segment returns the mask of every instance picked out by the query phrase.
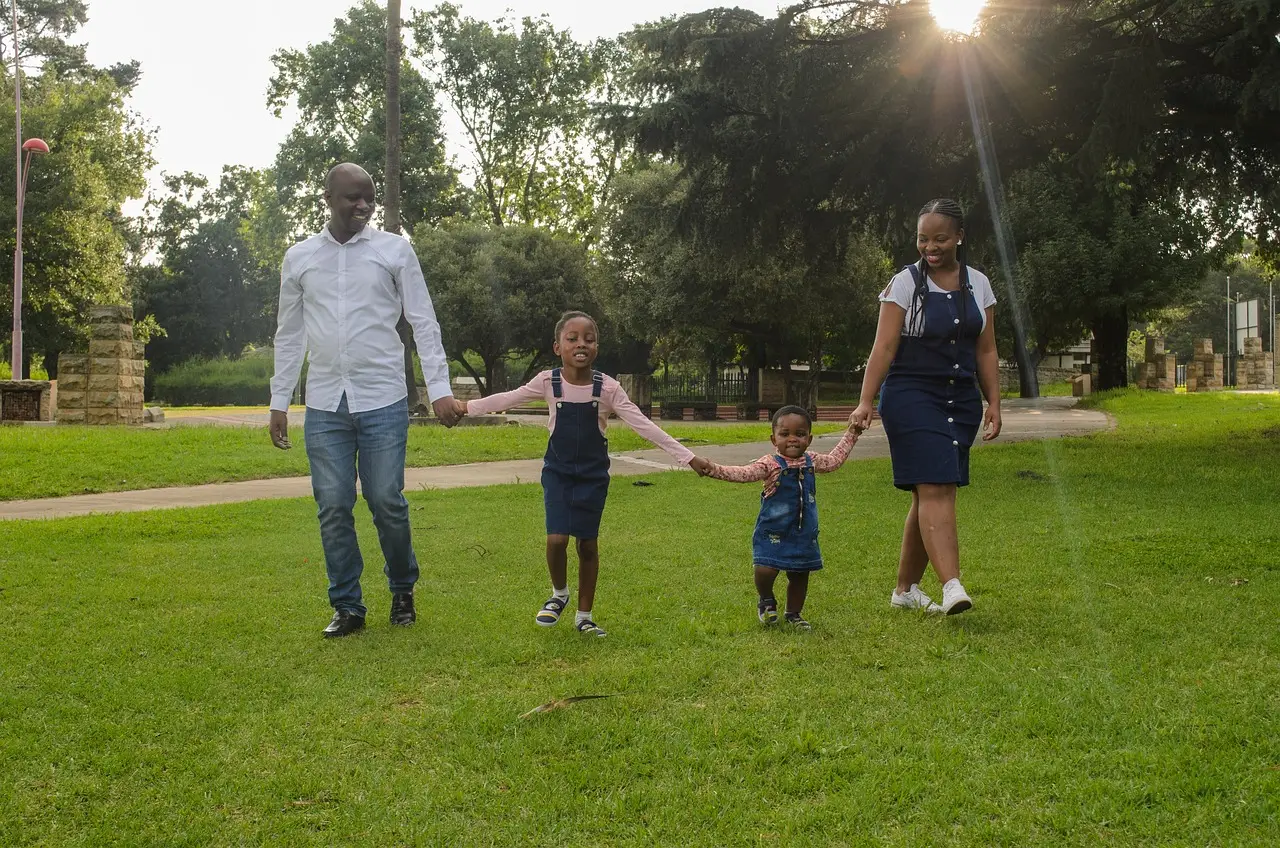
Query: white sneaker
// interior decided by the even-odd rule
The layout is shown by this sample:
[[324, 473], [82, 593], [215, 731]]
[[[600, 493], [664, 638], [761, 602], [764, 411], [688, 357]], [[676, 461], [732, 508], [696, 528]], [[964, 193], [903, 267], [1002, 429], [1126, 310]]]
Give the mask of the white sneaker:
[[894, 591], [891, 597], [891, 606], [906, 610], [923, 610], [928, 613], [937, 614], [943, 612], [942, 608], [934, 602], [919, 588], [918, 584], [912, 584], [907, 592], [901, 593]]
[[948, 615], [955, 615], [971, 609], [973, 604], [971, 599], [958, 579], [953, 579], [943, 586], [943, 597], [942, 610]]

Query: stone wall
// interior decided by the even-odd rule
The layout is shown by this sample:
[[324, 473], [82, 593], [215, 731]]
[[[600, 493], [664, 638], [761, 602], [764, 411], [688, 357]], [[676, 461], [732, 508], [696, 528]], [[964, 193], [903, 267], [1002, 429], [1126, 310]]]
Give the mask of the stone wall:
[[11, 422], [37, 421], [42, 422], [52, 421], [53, 400], [56, 396], [56, 386], [49, 381], [35, 380], [9, 380], [0, 382], [0, 421]]
[[134, 341], [132, 307], [125, 305], [91, 307], [90, 313], [90, 339], [88, 355], [62, 355], [59, 359], [59, 387], [57, 420], [61, 423], [78, 423], [96, 425], [143, 424], [144, 344]]
[[[1070, 381], [1079, 371], [1075, 369], [1041, 367], [1037, 369], [1037, 376], [1040, 385]], [[1002, 365], [1000, 367], [1001, 392], [1018, 391], [1020, 387], [1019, 378], [1019, 371], [1016, 365]]]

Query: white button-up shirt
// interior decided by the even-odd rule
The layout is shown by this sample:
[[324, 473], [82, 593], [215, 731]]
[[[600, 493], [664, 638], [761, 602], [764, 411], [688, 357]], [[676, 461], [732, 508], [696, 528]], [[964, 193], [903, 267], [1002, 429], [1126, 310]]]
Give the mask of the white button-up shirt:
[[334, 412], [345, 394], [350, 412], [365, 412], [389, 406], [407, 396], [404, 369], [404, 347], [395, 328], [402, 312], [411, 323], [430, 401], [451, 395], [448, 364], [439, 327], [418, 258], [406, 238], [367, 226], [345, 244], [339, 244], [327, 228], [289, 249], [283, 261], [275, 349], [275, 374], [271, 383], [271, 410], [287, 410], [306, 354], [310, 353], [306, 397], [308, 407]]

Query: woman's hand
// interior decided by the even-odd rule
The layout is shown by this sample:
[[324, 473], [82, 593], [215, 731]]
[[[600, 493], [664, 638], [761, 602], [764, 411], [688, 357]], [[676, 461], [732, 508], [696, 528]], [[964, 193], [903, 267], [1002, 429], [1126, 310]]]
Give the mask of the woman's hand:
[[861, 402], [850, 416], [849, 421], [850, 426], [854, 428], [856, 432], [860, 433], [865, 431], [870, 428], [874, 411], [872, 404], [868, 402]]
[[1002, 428], [1002, 423], [1001, 410], [999, 404], [992, 404], [987, 407], [984, 417], [983, 426], [983, 441], [991, 441], [999, 436]]
[[714, 469], [714, 463], [707, 459], [699, 456], [694, 456], [689, 463], [689, 467], [697, 473], [701, 477], [705, 477], [710, 475]]

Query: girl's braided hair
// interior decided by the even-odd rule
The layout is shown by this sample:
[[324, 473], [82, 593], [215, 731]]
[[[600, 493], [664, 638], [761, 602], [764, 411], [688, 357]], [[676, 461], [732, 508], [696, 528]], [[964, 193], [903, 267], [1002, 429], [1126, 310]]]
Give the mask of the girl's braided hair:
[[[965, 220], [963, 207], [955, 200], [948, 198], [939, 198], [930, 201], [922, 207], [917, 218], [934, 213], [952, 219], [955, 223], [957, 231], [964, 230]], [[968, 294], [971, 290], [968, 272], [966, 249], [962, 241], [957, 248], [957, 260], [960, 267], [960, 279], [962, 296], [960, 300], [961, 326], [967, 327], [967, 314]], [[913, 327], [923, 307], [923, 298], [927, 290], [928, 268], [925, 260], [922, 256], [918, 264], [920, 285], [916, 288], [906, 326]]]

